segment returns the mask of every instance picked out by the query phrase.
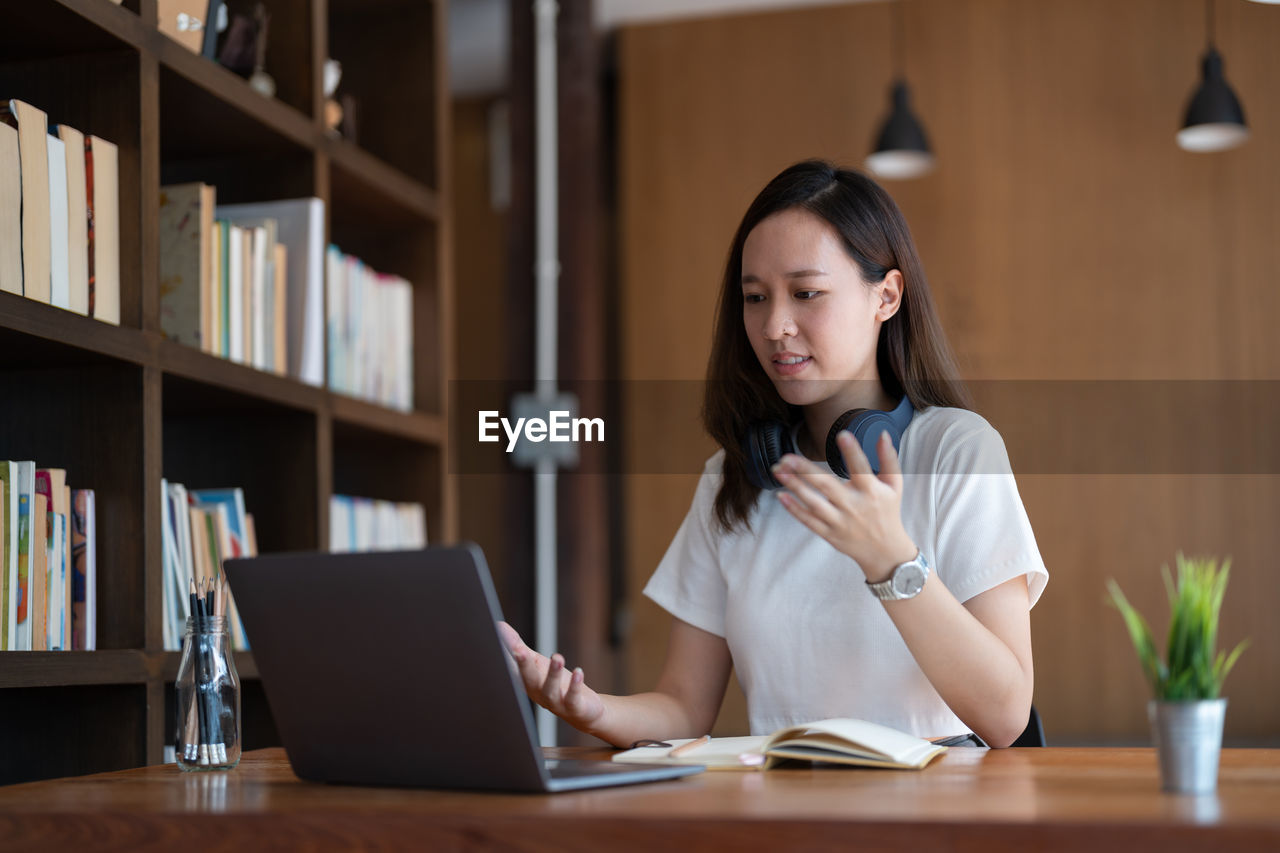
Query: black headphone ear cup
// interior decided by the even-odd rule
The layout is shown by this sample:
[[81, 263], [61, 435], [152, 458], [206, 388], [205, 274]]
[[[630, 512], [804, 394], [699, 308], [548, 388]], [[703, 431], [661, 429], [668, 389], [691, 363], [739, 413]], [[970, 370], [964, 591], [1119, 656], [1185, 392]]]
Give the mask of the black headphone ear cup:
[[781, 484], [774, 478], [771, 469], [786, 453], [793, 451], [789, 430], [786, 425], [778, 421], [762, 421], [754, 424], [748, 429], [745, 445], [748, 479], [754, 485], [763, 490], [775, 490], [781, 488]]
[[880, 469], [879, 456], [876, 447], [882, 432], [888, 430], [896, 449], [900, 438], [900, 430], [891, 417], [885, 412], [875, 409], [854, 409], [843, 414], [836, 420], [828, 434], [826, 444], [827, 460], [833, 471], [839, 476], [847, 479], [849, 474], [836, 440], [842, 429], [851, 432], [869, 462], [873, 472], [878, 474]]
[[[849, 472], [837, 443], [837, 438], [840, 432], [849, 429], [856, 429], [855, 419], [860, 415], [870, 410], [860, 408], [847, 411], [838, 417], [829, 430], [825, 445], [825, 452], [828, 463], [834, 473], [841, 478], [848, 479]], [[858, 437], [855, 431], [855, 438]]]

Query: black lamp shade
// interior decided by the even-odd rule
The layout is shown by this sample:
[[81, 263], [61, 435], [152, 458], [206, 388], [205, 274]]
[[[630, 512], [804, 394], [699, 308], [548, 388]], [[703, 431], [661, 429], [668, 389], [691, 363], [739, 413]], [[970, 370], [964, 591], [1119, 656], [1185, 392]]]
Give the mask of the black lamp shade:
[[1202, 81], [1189, 102], [1182, 128], [1177, 135], [1178, 144], [1188, 151], [1221, 151], [1236, 147], [1248, 138], [1249, 132], [1240, 102], [1225, 80], [1222, 57], [1212, 46], [1206, 53], [1202, 62]]
[[899, 79], [892, 88], [892, 111], [879, 132], [874, 151], [867, 159], [867, 166], [880, 177], [901, 179], [917, 177], [930, 171], [935, 162], [923, 128], [911, 109], [909, 91], [905, 82]]

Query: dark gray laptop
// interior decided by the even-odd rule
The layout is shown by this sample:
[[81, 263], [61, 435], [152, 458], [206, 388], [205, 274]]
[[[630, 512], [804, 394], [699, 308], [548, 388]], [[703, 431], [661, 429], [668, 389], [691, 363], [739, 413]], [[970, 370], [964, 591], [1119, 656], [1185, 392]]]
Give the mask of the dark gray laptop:
[[607, 761], [545, 760], [539, 747], [527, 696], [495, 626], [501, 615], [483, 553], [473, 544], [420, 551], [353, 554], [284, 554], [226, 561], [225, 568], [281, 740], [297, 776], [316, 782], [520, 791], [558, 791], [668, 779], [700, 772], [703, 767], [618, 765]]

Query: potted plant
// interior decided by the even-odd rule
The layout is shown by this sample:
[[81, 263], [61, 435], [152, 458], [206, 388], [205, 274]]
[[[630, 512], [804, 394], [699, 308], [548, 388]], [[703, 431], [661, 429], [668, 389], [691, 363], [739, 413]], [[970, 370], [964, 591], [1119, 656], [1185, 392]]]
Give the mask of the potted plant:
[[1226, 700], [1220, 696], [1222, 684], [1246, 645], [1243, 641], [1229, 653], [1215, 652], [1220, 609], [1229, 575], [1230, 559], [1219, 568], [1216, 558], [1184, 558], [1179, 551], [1176, 583], [1166, 566], [1161, 567], [1171, 612], [1166, 659], [1160, 659], [1149, 626], [1140, 613], [1129, 603], [1114, 580], [1107, 581], [1112, 602], [1121, 614], [1155, 698], [1148, 704], [1148, 713], [1158, 754], [1164, 790], [1186, 793], [1208, 793], [1215, 790]]

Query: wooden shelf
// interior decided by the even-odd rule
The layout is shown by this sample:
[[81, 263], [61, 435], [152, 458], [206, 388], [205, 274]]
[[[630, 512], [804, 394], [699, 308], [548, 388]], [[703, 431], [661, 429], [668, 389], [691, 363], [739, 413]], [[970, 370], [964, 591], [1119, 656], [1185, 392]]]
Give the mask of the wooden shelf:
[[341, 222], [356, 222], [366, 226], [393, 226], [437, 221], [440, 213], [439, 199], [436, 193], [423, 184], [346, 141], [327, 139], [325, 150], [329, 154], [332, 166], [332, 184], [335, 202], [334, 217]]
[[277, 99], [266, 97], [251, 88], [247, 81], [223, 67], [187, 49], [171, 39], [156, 35], [156, 54], [162, 68], [161, 93], [162, 145], [166, 115], [183, 117], [181, 125], [169, 124], [170, 130], [190, 130], [183, 138], [192, 151], [225, 151], [228, 145], [237, 151], [253, 152], [256, 146], [267, 146], [260, 153], [276, 153], [286, 141], [300, 150], [315, 148], [318, 132], [312, 120], [301, 112]]
[[115, 360], [141, 364], [149, 363], [151, 348], [146, 338], [139, 330], [110, 324], [10, 293], [0, 293], [0, 367], [85, 363], [90, 361]]
[[[277, 83], [277, 97], [263, 97], [237, 75], [161, 34], [155, 26], [156, 0], [23, 0], [0, 32], [0, 96], [19, 97], [46, 111], [51, 124], [64, 123], [116, 143], [119, 151], [121, 326], [114, 326], [8, 293], [0, 293], [0, 398], [22, 403], [0, 408], [0, 455], [66, 468], [70, 485], [96, 489], [98, 531], [98, 644], [106, 650], [90, 652], [0, 652], [0, 706], [9, 725], [0, 735], [0, 783], [157, 763], [162, 755], [172, 708], [166, 709], [180, 654], [162, 651], [162, 562], [160, 482], [165, 477], [193, 488], [237, 485], [256, 519], [260, 551], [321, 550], [328, 542], [329, 498], [336, 493], [423, 504], [432, 541], [456, 540], [456, 493], [447, 469], [448, 428], [441, 411], [401, 412], [210, 355], [167, 339], [161, 332], [160, 190], [165, 184], [198, 181], [215, 185], [219, 204], [316, 196], [327, 206], [326, 243], [336, 242], [378, 270], [401, 275], [414, 286], [414, 400], [440, 410], [454, 364], [442, 341], [451, 341], [452, 279], [447, 246], [449, 203], [436, 187], [446, 168], [448, 95], [438, 74], [443, 54], [444, 0], [269, 0], [272, 18], [266, 68]], [[326, 136], [321, 128], [320, 65], [328, 54], [344, 63], [342, 92], [358, 98], [361, 145]], [[266, 747], [276, 735], [252, 653], [236, 653], [248, 732]], [[66, 737], [68, 730], [84, 732], [92, 749]]]
[[427, 444], [438, 444], [444, 442], [446, 427], [443, 416], [417, 412], [401, 412], [336, 393], [327, 392], [328, 409], [335, 421], [335, 428], [347, 426], [398, 437]]
[[186, 412], [283, 407], [313, 413], [327, 413], [339, 422], [370, 431], [429, 444], [442, 443], [446, 430], [442, 416], [428, 413], [399, 411], [302, 383], [298, 380], [220, 358], [151, 333], [108, 324], [13, 294], [0, 294], [0, 369], [65, 366], [114, 361], [159, 368], [165, 376], [177, 380], [166, 385], [165, 406]]
[[147, 656], [140, 650], [100, 650], [94, 651], [0, 652], [0, 688], [14, 688], [122, 684], [145, 684], [151, 675], [147, 663]]
[[0, 54], [7, 63], [57, 55], [65, 56], [140, 47], [150, 34], [138, 15], [122, 7], [100, 0], [56, 0], [52, 2], [27, 2], [23, 1], [21, 11], [10, 10], [4, 27], [0, 28]]
[[[165, 339], [157, 341], [158, 353], [158, 366], [168, 375], [189, 380], [204, 387], [233, 393], [240, 397], [317, 413], [321, 408], [325, 391], [289, 377], [266, 372], [203, 352], [194, 348]], [[204, 407], [217, 407], [225, 405], [231, 398], [225, 394], [193, 401]]]
[[[154, 656], [156, 675], [167, 684], [171, 684], [176, 678], [181, 659], [181, 653], [176, 651], [167, 651], [159, 653]], [[255, 680], [259, 678], [256, 664], [251, 651], [234, 651], [233, 657], [238, 677], [242, 680]]]

